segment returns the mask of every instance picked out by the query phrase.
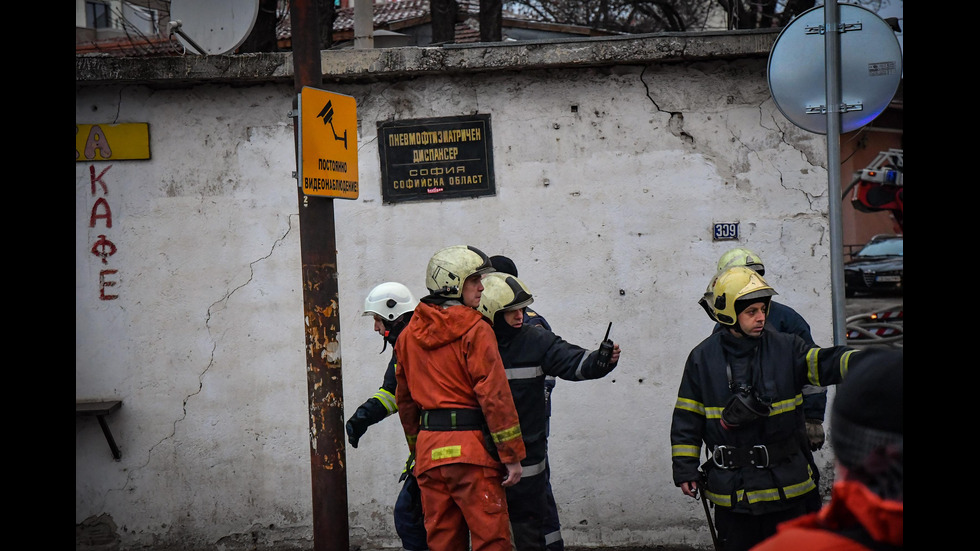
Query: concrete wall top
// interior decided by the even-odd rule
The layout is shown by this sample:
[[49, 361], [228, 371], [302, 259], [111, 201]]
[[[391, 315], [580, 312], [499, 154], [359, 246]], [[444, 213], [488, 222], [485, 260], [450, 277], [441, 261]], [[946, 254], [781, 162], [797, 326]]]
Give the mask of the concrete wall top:
[[[362, 50], [350, 49], [321, 51], [321, 62], [324, 80], [331, 82], [368, 82], [431, 74], [468, 73], [614, 65], [625, 65], [755, 57], [767, 57], [778, 35], [778, 29], [703, 33], [661, 33], [618, 37], [584, 38], [450, 45], [442, 47], [414, 47]], [[77, 86], [129, 83], [153, 84], [167, 87], [200, 84], [244, 84], [291, 81], [294, 77], [292, 52], [220, 56], [141, 57], [121, 58], [102, 54], [76, 56], [75, 82]]]

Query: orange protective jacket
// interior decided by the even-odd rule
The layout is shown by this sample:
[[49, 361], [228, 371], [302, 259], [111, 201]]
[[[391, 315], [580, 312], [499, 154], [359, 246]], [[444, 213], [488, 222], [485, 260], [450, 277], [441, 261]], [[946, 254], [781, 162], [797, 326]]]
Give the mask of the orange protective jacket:
[[[492, 327], [475, 309], [456, 303], [447, 307], [422, 302], [418, 306], [412, 319], [396, 342], [395, 353], [398, 359], [396, 370], [396, 398], [399, 414], [410, 450], [416, 454], [415, 475], [444, 464], [463, 463], [499, 468], [501, 463], [519, 462], [526, 457], [518, 416]], [[476, 409], [482, 410], [500, 458], [496, 461], [486, 448], [483, 432], [478, 430], [437, 431], [428, 430], [420, 431], [420, 416], [423, 410]]]
[[[751, 551], [779, 551], [790, 549], [797, 551], [821, 551], [829, 549], [836, 551], [865, 551], [870, 549], [903, 548], [903, 502], [883, 499], [857, 481], [837, 479], [832, 489], [831, 501], [819, 511], [779, 524], [776, 534], [754, 547]], [[871, 545], [866, 545], [861, 538], [855, 539], [846, 535], [860, 531], [870, 540]]]

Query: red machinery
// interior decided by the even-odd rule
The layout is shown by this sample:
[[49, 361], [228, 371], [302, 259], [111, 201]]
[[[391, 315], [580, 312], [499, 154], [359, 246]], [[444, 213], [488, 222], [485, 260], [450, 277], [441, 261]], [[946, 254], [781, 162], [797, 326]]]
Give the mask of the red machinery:
[[865, 168], [856, 173], [850, 185], [844, 195], [853, 188], [852, 203], [853, 207], [862, 212], [874, 212], [886, 210], [891, 211], [899, 227], [899, 231], [903, 233], [903, 149], [890, 149], [879, 153], [871, 163]]

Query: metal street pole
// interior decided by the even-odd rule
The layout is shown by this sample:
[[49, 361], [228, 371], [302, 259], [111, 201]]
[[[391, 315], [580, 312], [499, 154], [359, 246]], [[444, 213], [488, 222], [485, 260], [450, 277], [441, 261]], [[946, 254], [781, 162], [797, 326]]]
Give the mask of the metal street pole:
[[826, 72], [826, 105], [827, 126], [826, 141], [828, 154], [829, 206], [831, 265], [831, 286], [833, 306], [834, 345], [846, 345], [846, 325], [844, 293], [843, 260], [843, 234], [840, 171], [841, 96], [840, 71], [840, 45], [839, 12], [837, 0], [830, 0], [825, 3], [824, 11], [825, 21], [824, 25]]
[[[342, 365], [338, 335], [340, 323], [337, 270], [335, 223], [333, 198], [309, 196], [297, 185], [302, 268], [306, 362], [309, 406], [314, 551], [349, 551], [349, 532], [343, 404]], [[319, 88], [322, 84], [321, 50], [317, 0], [290, 0], [295, 91], [293, 104], [297, 169], [298, 175], [301, 161], [298, 98], [304, 86]]]

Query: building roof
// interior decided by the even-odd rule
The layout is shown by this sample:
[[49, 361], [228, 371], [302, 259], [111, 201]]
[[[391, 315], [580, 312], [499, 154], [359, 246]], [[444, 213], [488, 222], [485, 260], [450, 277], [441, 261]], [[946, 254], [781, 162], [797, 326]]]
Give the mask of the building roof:
[[[100, 54], [124, 57], [148, 57], [182, 55], [186, 49], [175, 36], [128, 36], [97, 40], [80, 40], [76, 30], [76, 54]], [[374, 30], [396, 31], [431, 23], [430, 0], [394, 0], [375, 5], [373, 9]], [[460, 44], [480, 42], [479, 26], [480, 0], [457, 0], [458, 10], [454, 44]], [[532, 21], [523, 16], [505, 11], [503, 15], [504, 27], [536, 28], [548, 32], [561, 32], [581, 36], [605, 36], [615, 34], [577, 26]], [[354, 7], [336, 9], [333, 30], [334, 42], [351, 41], [354, 37]], [[281, 15], [277, 25], [277, 36], [279, 49], [291, 50], [291, 23], [288, 11]]]
[[154, 57], [180, 55], [184, 50], [183, 45], [174, 37], [164, 37], [160, 36], [144, 37], [124, 36], [92, 41], [76, 42], [76, 55], [91, 54], [103, 54], [115, 56], [136, 57]]
[[[430, 0], [397, 0], [375, 5], [373, 14], [375, 28], [385, 28], [389, 25], [411, 20], [429, 19], [430, 13]], [[333, 28], [335, 32], [353, 30], [354, 24], [354, 7], [348, 7], [337, 10]], [[479, 0], [458, 0], [459, 13], [479, 16]]]
[[[374, 29], [395, 31], [407, 28], [431, 23], [430, 0], [397, 0], [374, 5], [373, 14]], [[479, 0], [457, 0], [458, 7], [457, 18], [463, 20], [456, 23], [455, 43], [479, 42], [479, 27], [471, 25], [469, 21], [479, 18], [480, 4]], [[355, 7], [337, 8], [333, 28], [335, 42], [353, 39], [355, 12]], [[288, 13], [282, 19], [277, 30], [281, 47], [289, 44], [291, 37], [291, 24]]]

